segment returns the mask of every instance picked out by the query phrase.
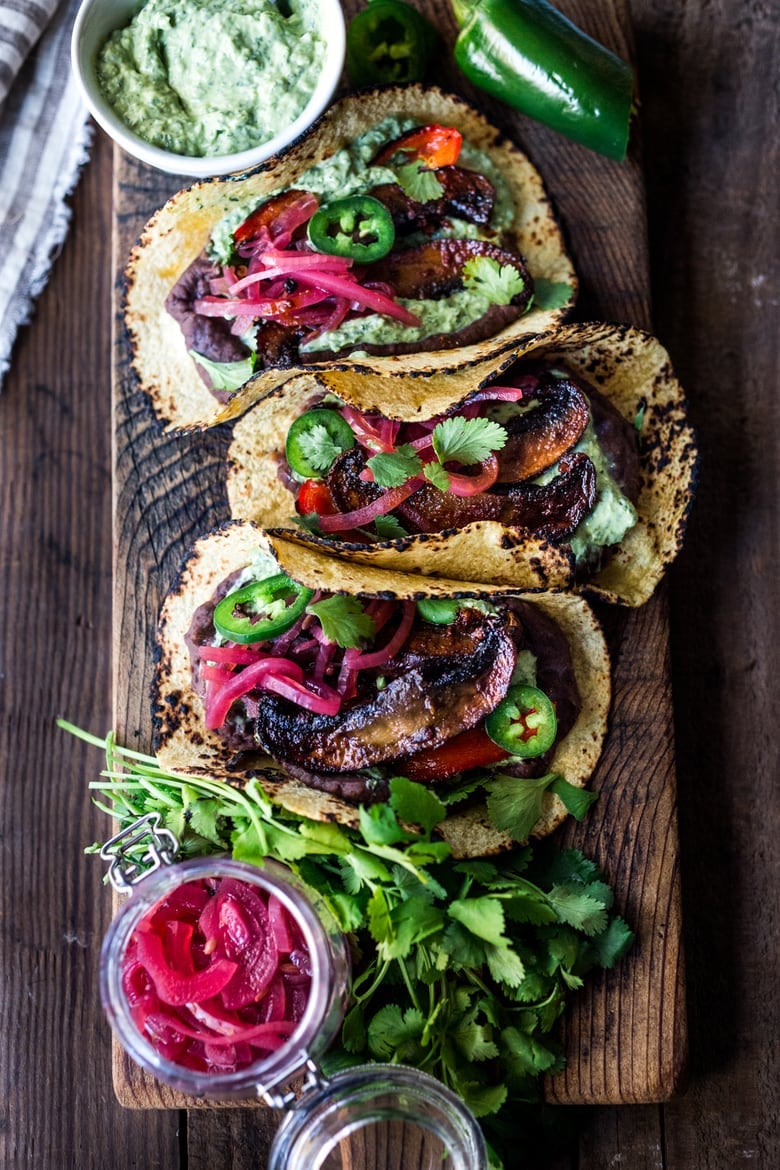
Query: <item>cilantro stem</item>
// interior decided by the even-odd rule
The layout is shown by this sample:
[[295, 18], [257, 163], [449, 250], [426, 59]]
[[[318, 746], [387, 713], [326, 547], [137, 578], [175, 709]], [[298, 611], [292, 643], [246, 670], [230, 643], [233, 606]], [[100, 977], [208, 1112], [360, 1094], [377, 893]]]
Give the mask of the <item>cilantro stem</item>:
[[415, 1008], [422, 1014], [422, 1008], [418, 996], [409, 976], [406, 962], [400, 958], [397, 962], [400, 969], [403, 980], [405, 984], [411, 1000]]
[[375, 978], [367, 990], [358, 995], [355, 991], [361, 982], [368, 978], [372, 970], [370, 966], [355, 979], [352, 988], [352, 997], [357, 1003], [361, 1004], [369, 1000], [374, 994], [385, 978], [392, 964], [391, 960], [385, 960], [379, 969]]

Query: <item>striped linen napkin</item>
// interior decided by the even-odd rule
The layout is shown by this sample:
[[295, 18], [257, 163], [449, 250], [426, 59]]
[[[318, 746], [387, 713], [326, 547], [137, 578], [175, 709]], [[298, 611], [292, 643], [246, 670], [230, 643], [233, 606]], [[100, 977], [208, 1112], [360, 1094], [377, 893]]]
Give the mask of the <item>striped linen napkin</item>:
[[70, 65], [70, 38], [79, 0], [0, 0], [0, 384], [10, 365], [11, 352], [19, 327], [31, 319], [34, 300], [45, 286], [52, 265], [65, 238], [70, 220], [70, 210], [65, 203], [88, 156], [90, 133], [86, 110], [72, 75]]

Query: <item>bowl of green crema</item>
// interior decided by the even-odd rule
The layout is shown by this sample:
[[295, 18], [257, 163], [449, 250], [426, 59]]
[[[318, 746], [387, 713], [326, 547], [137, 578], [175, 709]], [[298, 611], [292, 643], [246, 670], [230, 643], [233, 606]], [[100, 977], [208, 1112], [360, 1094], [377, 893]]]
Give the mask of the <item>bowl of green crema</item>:
[[127, 153], [162, 171], [202, 178], [252, 169], [294, 141], [326, 109], [340, 80], [345, 55], [345, 23], [339, 0], [145, 0], [84, 0], [74, 23], [71, 51], [73, 68], [88, 107], [95, 120]]

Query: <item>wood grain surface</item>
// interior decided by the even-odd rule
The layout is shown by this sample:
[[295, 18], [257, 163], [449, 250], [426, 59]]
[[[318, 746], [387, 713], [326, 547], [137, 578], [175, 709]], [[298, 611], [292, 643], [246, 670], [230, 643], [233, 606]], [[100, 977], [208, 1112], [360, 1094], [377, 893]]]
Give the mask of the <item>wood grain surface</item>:
[[[553, 1131], [568, 1138], [532, 1163], [541, 1170], [733, 1170], [742, 1165], [771, 1170], [780, 1165], [777, 963], [780, 812], [777, 799], [778, 329], [780, 270], [778, 228], [780, 21], [777, 6], [757, 0], [631, 0], [642, 96], [655, 331], [669, 349], [689, 394], [703, 454], [699, 492], [685, 552], [672, 573], [669, 588], [691, 1059], [688, 1089], [668, 1105], [555, 1109]], [[85, 844], [106, 833], [106, 819], [90, 807], [85, 784], [100, 768], [99, 754], [57, 732], [52, 716], [60, 713], [100, 733], [111, 725], [110, 335], [112, 264], [108, 253], [113, 163], [110, 145], [100, 133], [76, 195], [71, 232], [31, 325], [22, 330], [0, 398], [0, 564], [6, 603], [0, 608], [0, 756], [0, 1167], [55, 1169], [257, 1170], [264, 1166], [276, 1118], [269, 1111], [131, 1111], [117, 1106], [110, 1083], [109, 1032], [97, 1005], [97, 952], [111, 902], [100, 881], [100, 863], [81, 854]], [[172, 566], [156, 557], [151, 518], [137, 525], [146, 556], [137, 571], [139, 605], [145, 604], [147, 574], [161, 579]], [[576, 189], [583, 178], [573, 164], [569, 176]]]
[[[592, 784], [602, 795], [583, 825], [565, 829], [562, 842], [578, 845], [601, 865], [615, 889], [617, 905], [637, 933], [636, 947], [616, 971], [593, 979], [584, 994], [575, 997], [564, 1026], [567, 1070], [547, 1084], [547, 1099], [561, 1103], [645, 1103], [666, 1100], [675, 1092], [686, 1058], [686, 1041], [667, 602], [663, 589], [646, 607], [629, 614], [600, 609], [609, 638], [613, 664], [613, 702], [608, 742]], [[227, 431], [184, 435], [163, 433], [151, 415], [130, 365], [131, 349], [123, 329], [121, 282], [115, 285], [114, 412], [115, 444], [115, 725], [120, 741], [147, 751], [151, 742], [148, 691], [154, 652], [154, 633], [161, 600], [192, 540], [227, 516], [222, 462]], [[550, 140], [519, 118], [474, 92], [450, 70], [435, 79], [472, 99], [538, 162], [566, 231], [584, 293], [576, 317], [651, 325], [643, 175], [636, 141], [629, 161], [620, 166], [558, 139]], [[118, 275], [146, 220], [180, 184], [123, 156], [116, 166], [114, 260]], [[569, 1], [564, 8], [580, 24], [625, 57], [633, 56], [628, 9], [623, 0], [601, 0], [597, 6]], [[145, 1075], [117, 1047], [114, 1069], [118, 1099], [129, 1107], [186, 1105], [188, 1101]], [[439, 0], [426, 0], [422, 7], [436, 18], [450, 43], [455, 28]]]

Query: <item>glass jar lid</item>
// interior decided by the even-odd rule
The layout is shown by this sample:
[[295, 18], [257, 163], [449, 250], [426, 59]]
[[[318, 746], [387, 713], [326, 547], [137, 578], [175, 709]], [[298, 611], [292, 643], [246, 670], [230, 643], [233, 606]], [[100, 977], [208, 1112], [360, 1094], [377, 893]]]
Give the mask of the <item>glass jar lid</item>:
[[440, 1081], [417, 1069], [400, 1065], [372, 1064], [343, 1070], [309, 1090], [288, 1112], [278, 1132], [270, 1154], [267, 1170], [487, 1170], [487, 1152], [480, 1126], [463, 1101]]

